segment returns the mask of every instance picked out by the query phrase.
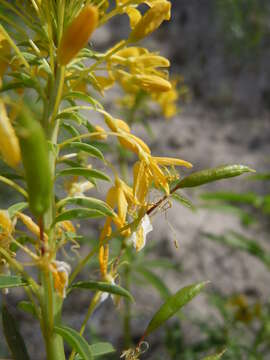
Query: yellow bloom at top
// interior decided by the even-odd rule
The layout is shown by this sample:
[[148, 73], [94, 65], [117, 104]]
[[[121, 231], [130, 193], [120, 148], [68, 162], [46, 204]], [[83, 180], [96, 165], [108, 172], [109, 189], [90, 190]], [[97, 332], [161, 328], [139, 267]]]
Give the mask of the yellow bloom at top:
[[7, 164], [12, 167], [16, 167], [19, 163], [21, 159], [20, 149], [19, 142], [11, 123], [7, 115], [6, 109], [4, 103], [0, 98], [0, 152]]
[[67, 28], [61, 40], [58, 50], [58, 63], [61, 65], [67, 65], [86, 44], [89, 38], [98, 25], [98, 18], [99, 16], [97, 8], [89, 5], [83, 8], [83, 9]]
[[154, 5], [148, 10], [137, 24], [129, 36], [129, 40], [132, 42], [136, 42], [140, 40], [149, 35], [159, 27], [164, 20], [170, 20], [171, 15], [170, 10], [171, 12], [171, 3], [167, 1], [160, 1], [154, 2]]

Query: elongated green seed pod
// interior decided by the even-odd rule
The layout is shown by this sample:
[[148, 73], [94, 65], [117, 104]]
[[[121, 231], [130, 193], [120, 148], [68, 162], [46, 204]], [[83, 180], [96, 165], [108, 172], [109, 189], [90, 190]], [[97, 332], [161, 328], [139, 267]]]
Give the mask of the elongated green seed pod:
[[48, 146], [44, 131], [39, 122], [35, 120], [33, 115], [28, 108], [23, 108], [17, 119], [18, 125], [18, 129], [17, 131], [20, 143], [23, 163], [28, 190], [30, 208], [34, 215], [39, 216], [43, 215], [46, 210], [48, 209], [50, 200], [52, 179], [49, 164], [49, 155]]
[[181, 188], [187, 188], [199, 186], [208, 183], [227, 178], [235, 177], [243, 174], [249, 172], [255, 172], [254, 170], [246, 166], [242, 165], [227, 165], [209, 169], [203, 170], [192, 174], [180, 180], [175, 186], [174, 191]]

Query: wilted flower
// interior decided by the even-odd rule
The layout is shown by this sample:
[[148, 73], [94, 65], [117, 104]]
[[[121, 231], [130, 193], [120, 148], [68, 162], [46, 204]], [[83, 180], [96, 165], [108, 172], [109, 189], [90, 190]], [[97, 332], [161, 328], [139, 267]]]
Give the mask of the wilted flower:
[[145, 245], [146, 241], [146, 238], [147, 234], [153, 230], [153, 227], [150, 220], [149, 216], [146, 213], [140, 222], [139, 226], [137, 227], [136, 231], [133, 232], [129, 239], [130, 243], [131, 241], [133, 245], [137, 252], [143, 249]]
[[54, 287], [56, 291], [61, 298], [65, 298], [66, 296], [66, 289], [68, 285], [68, 281], [69, 275], [71, 271], [71, 268], [69, 264], [63, 261], [59, 261], [55, 260], [50, 265], [50, 269], [52, 273], [54, 281]]

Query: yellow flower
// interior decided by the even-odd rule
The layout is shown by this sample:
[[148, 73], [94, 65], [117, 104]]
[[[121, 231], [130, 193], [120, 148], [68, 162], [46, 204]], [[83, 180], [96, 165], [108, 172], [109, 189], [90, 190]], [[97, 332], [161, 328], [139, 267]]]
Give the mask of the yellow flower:
[[61, 65], [67, 65], [76, 55], [87, 43], [91, 35], [96, 28], [98, 24], [98, 9], [90, 5], [86, 5], [82, 10], [76, 18], [72, 22], [68, 27], [65, 32], [61, 40], [58, 50], [58, 63]]
[[4, 103], [0, 98], [0, 152], [8, 165], [12, 167], [16, 167], [19, 163], [21, 158], [19, 143], [18, 139], [7, 115], [6, 109]]
[[162, 93], [152, 93], [151, 95], [153, 99], [154, 100], [159, 104], [162, 110], [164, 116], [168, 119], [177, 114], [178, 110], [177, 103], [178, 98], [179, 100], [179, 94], [176, 88], [177, 82], [178, 81], [172, 81], [171, 83], [172, 87], [169, 91]]
[[143, 153], [145, 154], [141, 154], [141, 159], [134, 166], [133, 171], [134, 177], [133, 188], [133, 192], [135, 197], [141, 204], [145, 204], [148, 191], [152, 183], [154, 183], [155, 187], [163, 189], [168, 195], [170, 191], [169, 186], [170, 177], [168, 178], [167, 172], [163, 171], [160, 166], [164, 167], [169, 166], [184, 166], [188, 168], [192, 167], [192, 164], [184, 160], [172, 158], [162, 157], [154, 157], [149, 154]]
[[119, 119], [115, 119], [111, 117], [107, 116], [106, 115], [105, 120], [105, 121], [112, 131], [117, 132], [120, 136], [118, 138], [119, 143], [125, 148], [137, 154], [139, 154], [141, 150], [147, 153], [151, 153], [149, 148], [141, 139], [130, 133], [130, 129], [128, 125], [123, 121]]
[[158, 1], [153, 3], [155, 4], [148, 10], [137, 24], [131, 33], [129, 37], [129, 41], [136, 42], [140, 40], [149, 35], [159, 27], [164, 20], [170, 20], [171, 14], [170, 12], [171, 8], [171, 3], [167, 1]]

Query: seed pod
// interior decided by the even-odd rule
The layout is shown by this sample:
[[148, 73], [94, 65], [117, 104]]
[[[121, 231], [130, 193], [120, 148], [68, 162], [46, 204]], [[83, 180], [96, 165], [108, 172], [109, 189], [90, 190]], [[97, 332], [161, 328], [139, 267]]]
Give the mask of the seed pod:
[[97, 8], [89, 5], [83, 8], [83, 9], [67, 28], [60, 42], [58, 50], [58, 63], [61, 65], [67, 65], [86, 44], [88, 40], [98, 24], [98, 17], [99, 17]]
[[47, 141], [43, 129], [38, 121], [34, 119], [33, 114], [28, 109], [23, 108], [17, 119], [18, 123], [18, 134], [20, 142], [20, 145], [28, 190], [30, 208], [34, 215], [41, 216], [48, 209], [50, 201], [51, 191], [51, 184], [52, 182], [49, 164], [49, 154]]

